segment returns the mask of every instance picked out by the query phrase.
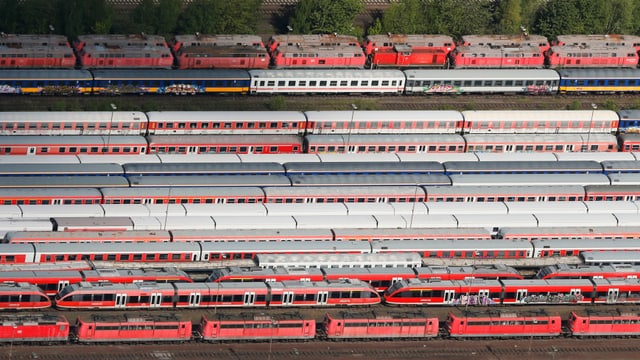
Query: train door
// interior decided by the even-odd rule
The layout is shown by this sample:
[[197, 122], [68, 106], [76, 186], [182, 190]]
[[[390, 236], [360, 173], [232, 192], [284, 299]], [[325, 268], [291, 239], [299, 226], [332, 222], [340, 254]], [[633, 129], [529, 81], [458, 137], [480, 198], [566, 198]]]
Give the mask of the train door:
[[127, 298], [127, 294], [116, 294], [115, 299], [115, 308], [124, 308], [126, 305]]
[[524, 303], [528, 295], [528, 291], [525, 289], [518, 289], [516, 292], [516, 303]]
[[608, 289], [607, 299], [607, 303], [616, 303], [619, 295], [619, 289]]
[[27, 149], [27, 155], [36, 155], [37, 151], [37, 147], [33, 146], [28, 146]]
[[162, 294], [160, 293], [151, 293], [150, 297], [150, 301], [149, 306], [152, 308], [159, 307], [161, 306]]
[[189, 307], [199, 307], [201, 302], [201, 294], [199, 293], [195, 293], [195, 292], [189, 294], [189, 304], [188, 302]]
[[245, 292], [243, 298], [243, 305], [253, 305], [255, 301], [255, 292]]
[[478, 292], [478, 298], [476, 304], [477, 305], [488, 305], [490, 298], [489, 299], [490, 291], [489, 289], [480, 289]]
[[282, 297], [282, 305], [292, 305], [294, 300], [294, 293], [292, 292], [283, 292]]
[[357, 146], [353, 145], [348, 145], [347, 148], [347, 153], [356, 153]]
[[67, 286], [69, 285], [69, 281], [67, 280], [62, 280], [58, 281], [57, 291], [59, 292]]
[[569, 292], [572, 297], [576, 298], [580, 298], [581, 290], [582, 289], [571, 289], [570, 292]]
[[513, 145], [505, 145], [505, 152], [513, 152]]
[[574, 147], [573, 144], [567, 144], [566, 149], [565, 151], [569, 152], [573, 152], [574, 151]]
[[186, 154], [197, 154], [197, 151], [198, 147], [196, 146], [188, 146], [186, 152]]
[[62, 199], [52, 199], [51, 204], [54, 205], [61, 205], [63, 203]]
[[452, 303], [455, 299], [455, 290], [444, 290], [443, 295], [443, 304], [448, 304]]
[[319, 305], [323, 305], [327, 304], [328, 298], [328, 292], [326, 291], [319, 291], [317, 295], [317, 304]]

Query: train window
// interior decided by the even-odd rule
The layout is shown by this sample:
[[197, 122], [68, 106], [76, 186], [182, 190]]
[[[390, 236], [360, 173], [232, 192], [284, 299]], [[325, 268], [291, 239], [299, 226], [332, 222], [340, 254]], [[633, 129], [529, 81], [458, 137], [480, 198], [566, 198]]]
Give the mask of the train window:
[[356, 80], [352, 80], [350, 86], [354, 87], [358, 86], [358, 81]]
[[494, 86], [503, 86], [503, 81], [500, 80], [496, 80], [494, 84]]
[[327, 81], [323, 80], [321, 82], [320, 80], [319, 86], [324, 87], [328, 86], [327, 85]]
[[309, 86], [313, 87], [317, 86], [317, 81], [313, 80], [312, 80], [310, 81], [309, 82]]
[[331, 82], [330, 80], [329, 86], [334, 87], [336, 87], [338, 83], [337, 82], [336, 80], [332, 80]]
[[371, 82], [371, 86], [379, 86], [379, 81], [377, 80], [372, 80]]
[[513, 86], [513, 80], [506, 80], [505, 82], [505, 86], [509, 86], [507, 87]]
[[285, 82], [284, 80], [280, 80], [279, 82], [278, 80], [278, 86], [285, 86]]
[[368, 80], [364, 80], [361, 82], [361, 86], [368, 86], [369, 84]]
[[268, 81], [267, 84], [267, 86], [271, 87], [275, 86], [275, 81]]

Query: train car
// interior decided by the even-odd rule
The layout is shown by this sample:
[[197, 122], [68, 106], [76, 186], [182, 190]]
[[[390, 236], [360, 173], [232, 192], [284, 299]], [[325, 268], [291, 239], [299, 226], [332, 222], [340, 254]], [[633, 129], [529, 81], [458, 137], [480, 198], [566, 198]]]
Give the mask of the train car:
[[9, 47], [14, 46], [25, 46], [36, 45], [52, 47], [71, 47], [67, 39], [64, 35], [54, 34], [9, 34], [3, 33], [0, 39], [0, 46], [5, 46]]
[[640, 151], [640, 134], [636, 133], [624, 133], [619, 136], [620, 151], [629, 152], [636, 152]]
[[73, 333], [73, 339], [80, 343], [112, 343], [133, 342], [137, 343], [146, 342], [179, 342], [191, 340], [192, 332], [192, 324], [190, 320], [181, 320], [176, 314], [136, 313], [117, 315], [103, 315], [93, 314], [89, 316], [78, 316]]
[[[133, 224], [130, 218], [125, 216], [103, 217], [69, 216], [58, 216], [50, 218], [53, 225], [53, 230], [57, 232], [112, 232], [101, 238], [105, 238], [105, 242], [113, 242], [119, 237], [126, 240], [128, 236], [132, 236], [126, 242], [137, 242], [133, 239], [140, 241], [145, 238], [151, 241], [159, 241], [164, 238], [167, 242], [169, 238], [167, 234], [156, 234], [139, 232], [128, 234], [122, 233], [133, 229]], [[50, 236], [41, 233], [33, 235], [34, 242], [38, 242], [37, 238], [45, 239]], [[59, 239], [54, 235], [50, 235], [54, 243], [60, 240], [64, 235]], [[76, 235], [79, 241], [83, 239], [83, 235]], [[16, 240], [22, 236], [29, 237], [28, 234], [20, 234]], [[98, 240], [101, 236], [90, 234]]]
[[79, 189], [71, 188], [0, 188], [0, 202], [4, 205], [52, 205], [73, 204], [77, 205], [86, 204], [100, 204], [102, 199], [101, 193], [98, 189], [92, 188], [81, 188]]
[[541, 69], [537, 70], [521, 69], [456, 69], [452, 70], [405, 70], [406, 79], [405, 94], [409, 95], [430, 94], [518, 94], [541, 95], [557, 93], [560, 77], [556, 71]]
[[199, 331], [203, 340], [212, 342], [219, 341], [276, 341], [309, 340], [314, 338], [316, 334], [316, 320], [307, 318], [298, 313], [290, 313], [274, 315], [273, 316], [262, 313], [251, 313], [247, 312], [236, 315], [216, 314], [212, 316], [203, 315], [201, 319]]
[[120, 309], [124, 308], [131, 309], [173, 308], [173, 298], [175, 291], [173, 284], [149, 282], [126, 284], [116, 284], [108, 282], [83, 282], [76, 284], [72, 284], [66, 287], [57, 294], [55, 298], [55, 304], [58, 309]]
[[423, 239], [436, 240], [488, 240], [492, 238], [490, 232], [483, 228], [477, 227], [451, 228], [417, 228], [397, 229], [358, 229], [356, 228], [332, 229], [335, 241], [364, 241], [371, 242], [381, 240]]
[[384, 293], [384, 302], [389, 305], [483, 305], [500, 304], [502, 289], [501, 281], [495, 280], [478, 279], [454, 280], [418, 279], [406, 279], [408, 280], [398, 281], [388, 288]]
[[333, 153], [371, 153], [375, 154], [382, 153], [436, 153], [465, 152], [465, 141], [462, 136], [455, 134], [435, 135], [437, 134], [401, 134], [355, 135], [348, 134], [346, 135], [306, 135], [303, 142], [303, 151], [306, 153], [316, 154]]
[[575, 68], [567, 69], [562, 68], [557, 70], [560, 76], [559, 94], [597, 93], [634, 93], [640, 91], [640, 69], [622, 68], [613, 69], [605, 68], [591, 68], [579, 69]]
[[198, 176], [203, 175], [285, 175], [285, 168], [281, 164], [273, 162], [247, 163], [204, 162], [187, 162], [183, 163], [131, 163], [123, 164], [122, 168], [128, 177], [135, 176], [167, 176], [171, 177], [175, 176], [190, 175]]
[[463, 135], [466, 142], [466, 151], [505, 153], [514, 152], [553, 152], [557, 153], [564, 152], [614, 152], [618, 151], [618, 141], [614, 135], [610, 134], [577, 134], [573, 133], [561, 134], [528, 134], [528, 136], [523, 136], [520, 134], [474, 134]]
[[266, 46], [269, 53], [272, 53], [281, 46], [327, 46], [325, 47], [336, 46], [351, 47], [360, 48], [361, 46], [356, 36], [333, 33], [334, 34], [280, 34], [272, 35], [269, 39]]
[[70, 326], [69, 322], [65, 316], [60, 314], [44, 313], [33, 313], [31, 314], [4, 314], [0, 316], [0, 342], [7, 343], [23, 343], [28, 344], [43, 343], [47, 344], [52, 343], [65, 343], [69, 340]]
[[455, 111], [381, 111], [357, 111], [305, 111], [304, 114], [308, 120], [307, 134], [407, 134], [427, 133], [442, 134], [453, 134], [459, 132], [464, 127], [462, 113]]
[[85, 188], [108, 187], [129, 187], [130, 183], [127, 179], [121, 176], [99, 175], [95, 176], [32, 176], [28, 177], [20, 176], [4, 176], [0, 177], [0, 188]]
[[554, 239], [550, 240], [532, 240], [531, 243], [535, 249], [531, 257], [537, 258], [550, 257], [577, 256], [584, 251], [614, 251], [625, 252], [629, 251], [634, 252], [640, 250], [640, 248], [637, 243], [637, 239]]
[[296, 111], [242, 111], [238, 112], [226, 111], [196, 111], [192, 112], [172, 111], [151, 111], [146, 114], [149, 118], [149, 134], [156, 135], [183, 134], [195, 135], [206, 134], [286, 134], [301, 135], [305, 133], [307, 119], [303, 113]]
[[521, 29], [524, 33], [517, 35], [494, 34], [488, 35], [462, 35], [460, 45], [465, 46], [530, 46], [539, 47], [542, 53], [546, 52], [550, 47], [550, 44], [547, 38], [541, 35], [531, 35], [526, 32], [526, 29]]
[[[212, 175], [190, 176], [131, 176], [127, 179], [131, 187], [190, 187], [203, 186], [210, 187], [249, 186], [291, 186], [291, 180], [288, 176], [275, 174], [273, 175]], [[2, 182], [0, 177], [0, 187]]]
[[371, 285], [377, 292], [382, 293], [395, 282], [406, 279], [415, 278], [416, 276], [414, 269], [406, 268], [396, 268], [375, 267], [371, 268], [321, 268], [324, 280], [335, 281], [342, 279], [351, 279], [363, 281]]
[[0, 271], [0, 283], [26, 283], [38, 286], [47, 296], [54, 296], [65, 287], [71, 284], [83, 281], [83, 277], [81, 271], [75, 270], [20, 270], [21, 271]]
[[599, 265], [577, 264], [571, 264], [559, 263], [561, 264], [548, 265], [541, 268], [536, 274], [536, 278], [542, 279], [561, 278], [620, 278], [627, 278], [632, 279], [637, 278], [640, 273], [640, 267], [630, 264], [613, 264]]
[[212, 230], [171, 230], [171, 241], [176, 242], [187, 242], [191, 241], [206, 242], [229, 242], [233, 241], [242, 242], [276, 242], [280, 241], [287, 242], [316, 241], [333, 241], [334, 237], [331, 229], [236, 229], [224, 230], [220, 229]]
[[464, 310], [456, 309], [449, 313], [444, 327], [449, 337], [456, 338], [486, 338], [555, 337], [560, 335], [562, 331], [561, 326], [562, 320], [560, 315], [550, 315], [543, 310], [536, 310], [512, 312], [504, 310], [486, 310], [482, 311], [474, 310]]
[[506, 279], [500, 280], [503, 285], [502, 304], [526, 304], [530, 305], [539, 304], [590, 304], [594, 299], [594, 284], [589, 279], [551, 279], [547, 280], [533, 279], [517, 280]]
[[472, 279], [523, 279], [524, 277], [514, 268], [501, 264], [475, 264], [470, 266], [428, 266], [414, 267], [413, 270], [417, 273], [417, 278], [422, 279], [459, 280]]
[[106, 135], [88, 135], [50, 136], [44, 137], [37, 135], [11, 136], [0, 136], [0, 155], [65, 155], [92, 154], [143, 154], [147, 152], [147, 142], [143, 136], [126, 136], [118, 135], [114, 136]]
[[0, 262], [7, 263], [23, 263], [27, 262], [44, 263], [49, 263], [65, 261], [78, 261], [82, 260], [97, 261], [136, 262], [152, 262], [160, 264], [170, 262], [182, 262], [205, 261], [209, 259], [201, 259], [202, 252], [199, 243], [163, 243], [90, 243], [56, 244], [45, 243], [37, 244], [0, 244], [0, 249], [7, 254], [5, 258], [0, 257]]
[[250, 80], [249, 75], [246, 71], [225, 69], [205, 70], [173, 70], [151, 69], [95, 69], [90, 71], [93, 75], [93, 94], [107, 94], [111, 95], [126, 94], [155, 94], [178, 95], [213, 94], [224, 94], [231, 93], [244, 94], [248, 93]]
[[640, 199], [640, 186], [636, 185], [587, 185], [585, 188], [585, 195], [584, 200], [589, 201], [634, 201]]
[[391, 311], [382, 313], [374, 311], [369, 311], [365, 312], [342, 312], [335, 314], [331, 313], [327, 313], [324, 320], [323, 326], [326, 338], [331, 340], [374, 339], [402, 339], [406, 338], [415, 339], [433, 338], [439, 335], [439, 321], [437, 317], [431, 316], [419, 311]]
[[520, 259], [533, 257], [533, 248], [532, 244], [526, 241], [505, 241], [501, 239], [492, 239], [490, 240], [470, 240], [466, 241], [450, 240], [384, 240], [376, 241], [371, 243], [371, 252], [375, 254], [402, 253], [416, 253], [425, 258], [461, 258], [472, 259], [476, 258], [499, 259]]
[[[374, 185], [397, 186], [407, 186], [418, 185], [423, 186], [446, 185], [450, 185], [451, 181], [448, 176], [441, 174], [384, 174], [368, 175], [364, 174], [346, 175], [317, 174], [315, 175], [290, 175], [284, 178], [290, 181], [292, 186], [362, 186]], [[267, 185], [267, 180], [262, 184]], [[0, 178], [0, 186], [3, 184]], [[271, 179], [277, 175], [272, 175]], [[237, 182], [240, 184], [242, 179]], [[281, 184], [285, 184], [284, 180]]]
[[595, 278], [591, 281], [595, 284], [595, 288], [593, 298], [593, 303], [602, 304], [607, 304], [618, 303], [622, 304], [629, 303], [636, 303], [640, 302], [640, 281], [636, 278], [627, 278], [623, 279], [619, 278], [609, 278], [605, 279], [601, 278]]
[[0, 283], [0, 309], [5, 310], [23, 310], [27, 309], [31, 310], [48, 308], [51, 306], [51, 302], [46, 293], [37, 286], [35, 285], [23, 282], [17, 283]]
[[400, 70], [384, 70], [376, 71], [340, 69], [342, 70], [334, 70], [308, 69], [310, 70], [248, 70], [251, 78], [250, 91], [251, 95], [270, 94], [395, 94], [399, 95], [404, 92], [405, 76]]
[[632, 133], [636, 133], [640, 132], [640, 110], [628, 109], [630, 110], [621, 110], [617, 111], [619, 118], [619, 125], [618, 129], [619, 133], [625, 133], [627, 132]]
[[266, 254], [363, 254], [371, 252], [371, 247], [369, 243], [352, 241], [348, 242], [308, 241], [297, 242], [277, 241], [273, 242], [205, 242], [198, 244], [202, 250], [202, 260], [217, 261], [252, 259], [259, 255]]
[[[179, 204], [187, 203], [202, 204], [223, 204], [262, 203], [265, 199], [265, 194], [262, 188], [254, 187], [148, 187], [137, 187], [133, 188], [100, 188], [103, 198], [103, 204]], [[166, 214], [166, 206], [163, 211], [163, 215]], [[2, 195], [2, 189], [0, 189], [0, 195]]]
[[[440, 174], [444, 173], [444, 168], [441, 163], [434, 161], [410, 161], [394, 162], [390, 161], [372, 162], [351, 162], [345, 161], [343, 162], [287, 162], [281, 165], [288, 175], [309, 175], [330, 174], [334, 175], [355, 174], [366, 174], [370, 175], [379, 174]], [[0, 176], [2, 173], [2, 169], [0, 169]]]
[[434, 48], [418, 49], [408, 45], [395, 45], [390, 49], [380, 49], [367, 59], [367, 63], [370, 68], [399, 67], [399, 68], [420, 67], [437, 67], [441, 68], [449, 65], [449, 51], [441, 48]]
[[610, 185], [610, 178], [603, 174], [451, 174], [449, 176], [452, 186], [523, 186], [546, 185], [577, 185], [581, 186], [592, 185]]
[[446, 161], [442, 163], [444, 170], [448, 175], [459, 174], [577, 174], [594, 173], [598, 174], [603, 172], [603, 165], [596, 161], [583, 161], [579, 160], [571, 161], [493, 161], [490, 160], [486, 161]]
[[24, 94], [35, 95], [67, 95], [88, 94], [92, 92], [93, 80], [92, 74], [86, 70], [74, 70], [52, 69], [45, 70], [31, 69], [9, 69], [7, 70], [0, 70], [0, 94], [13, 94], [20, 95]]
[[108, 47], [100, 45], [96, 46], [92, 45], [87, 45], [78, 51], [78, 59], [80, 66], [84, 69], [115, 68], [138, 68], [145, 69], [149, 68], [164, 69], [170, 69], [173, 64], [173, 57], [170, 50], [164, 47], [154, 47], [144, 48], [140, 47], [118, 46]]
[[256, 281], [273, 282], [290, 280], [303, 281], [320, 281], [324, 280], [323, 272], [319, 269], [315, 269], [291, 267], [264, 268], [256, 267], [234, 267], [219, 268], [213, 269], [212, 273], [207, 279], [207, 281], [214, 282], [252, 282]]
[[124, 175], [124, 171], [121, 165], [112, 163], [94, 164], [66, 163], [58, 163], [54, 161], [53, 163], [14, 163], [2, 164], [0, 171], [0, 177], [9, 176], [15, 177], [19, 176], [23, 177], [58, 176], [99, 176], [106, 175], [115, 177]]
[[74, 69], [76, 58], [73, 51], [70, 47], [60, 46], [47, 46], [31, 44], [31, 45], [15, 47], [0, 47], [0, 68], [5, 68], [9, 69], [14, 68], [18, 69], [33, 68]]
[[630, 173], [633, 174], [640, 173], [640, 161], [636, 160], [604, 160], [600, 162], [605, 174], [609, 175], [618, 174], [626, 174]]
[[153, 135], [148, 137], [149, 141], [149, 154], [248, 154], [253, 153], [258, 154], [301, 153], [303, 144], [300, 137], [296, 135], [273, 135], [269, 136], [255, 135], [224, 135]]
[[576, 185], [558, 185], [536, 186], [519, 186], [515, 185], [505, 186], [497, 186], [487, 185], [485, 186], [433, 186], [426, 188], [426, 196], [427, 206], [432, 202], [531, 202], [548, 201], [552, 202], [579, 201], [585, 200], [585, 187]]
[[[541, 239], [547, 240], [568, 239], [636, 239], [640, 238], [640, 227], [634, 226], [616, 227], [618, 226], [599, 226], [593, 223], [593, 226], [556, 226], [534, 227], [523, 227], [519, 228], [508, 226], [502, 227], [498, 232], [498, 237], [507, 240], [519, 239], [531, 241]], [[583, 216], [586, 214], [582, 214], [578, 216]]]
[[230, 69], [266, 69], [269, 65], [269, 60], [268, 53], [260, 37], [253, 35], [214, 35], [197, 34], [193, 35], [176, 35], [175, 40], [175, 44], [172, 49], [175, 56], [177, 68], [182, 69], [207, 69], [211, 68]]
[[373, 287], [367, 283], [356, 279], [340, 279], [336, 280], [328, 280], [317, 282], [306, 282], [294, 281], [272, 282], [266, 283], [269, 288], [270, 299], [269, 306], [368, 306], [378, 304], [381, 300], [379, 295]]
[[579, 255], [584, 264], [591, 265], [640, 265], [640, 254], [637, 250], [623, 251], [619, 251], [611, 250], [607, 251], [584, 249]]
[[574, 34], [570, 35], [558, 35], [553, 43], [556, 46], [627, 46], [636, 48], [636, 51], [640, 51], [640, 37], [635, 35], [609, 34], [590, 34], [586, 35], [580, 34]]
[[383, 186], [308, 186], [304, 187], [264, 187], [265, 203], [336, 203], [340, 202], [349, 203], [419, 202], [424, 200], [426, 194], [424, 188], [413, 186], [391, 187]]
[[457, 69], [500, 68], [543, 68], [545, 59], [539, 47], [535, 46], [517, 46], [513, 47], [501, 46], [459, 46], [451, 52], [453, 66]]
[[136, 230], [116, 231], [104, 231], [107, 229], [98, 231], [88, 231], [84, 230], [76, 231], [69, 230], [59, 231], [18, 231], [10, 232], [5, 235], [4, 240], [9, 243], [57, 243], [94, 242], [113, 242], [117, 243], [122, 242], [168, 242], [172, 240], [168, 231], [152, 231], [154, 232]]
[[462, 112], [465, 122], [465, 132], [473, 134], [490, 133], [502, 133], [506, 134], [527, 133], [552, 134], [565, 133], [600, 134], [616, 134], [619, 124], [619, 118], [616, 112], [608, 110], [575, 110], [562, 112], [546, 110], [518, 111], [491, 110], [485, 111], [476, 111], [468, 110]]
[[636, 68], [638, 64], [638, 54], [635, 48], [628, 46], [591, 46], [569, 45], [563, 46], [552, 46], [546, 55], [546, 63], [551, 68]]
[[607, 336], [638, 336], [640, 333], [640, 317], [637, 309], [629, 309], [628, 308], [611, 310], [601, 309], [592, 309], [576, 310], [572, 311], [567, 322], [567, 327], [572, 336], [583, 338], [584, 337]]

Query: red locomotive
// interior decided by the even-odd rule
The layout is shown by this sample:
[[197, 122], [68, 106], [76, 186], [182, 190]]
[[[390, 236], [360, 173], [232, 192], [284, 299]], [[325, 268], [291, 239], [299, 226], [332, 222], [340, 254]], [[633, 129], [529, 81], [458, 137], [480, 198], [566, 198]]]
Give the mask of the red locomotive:
[[360, 48], [360, 44], [357, 37], [348, 35], [340, 35], [335, 33], [333, 34], [298, 35], [275, 35], [271, 36], [266, 47], [270, 54], [274, 53], [276, 49], [282, 46], [303, 46], [330, 47], [345, 47], [349, 46], [351, 47]]
[[0, 342], [26, 342], [31, 343], [40, 342], [44, 343], [67, 342], [70, 330], [69, 322], [63, 315], [40, 313], [34, 313], [32, 314], [4, 314], [0, 316]]
[[275, 316], [270, 316], [263, 313], [244, 313], [236, 315], [227, 315], [218, 313], [214, 315], [214, 319], [210, 319], [203, 314], [200, 325], [200, 334], [203, 340], [212, 341], [254, 341], [303, 340], [313, 339], [316, 334], [316, 321], [313, 319], [306, 318], [297, 313], [287, 314], [282, 314]]
[[548, 66], [551, 68], [635, 68], [638, 64], [638, 55], [635, 48], [627, 46], [614, 46], [610, 47], [582, 46], [569, 45], [565, 46], [552, 46], [547, 55]]
[[120, 316], [93, 315], [86, 317], [81, 316], [77, 319], [75, 328], [73, 333], [73, 337], [76, 341], [81, 343], [130, 342], [139, 342], [186, 341], [191, 340], [192, 334], [192, 323], [189, 321], [182, 320], [174, 314], [155, 314], [133, 313]]
[[551, 47], [546, 37], [539, 35], [530, 35], [525, 32], [520, 35], [465, 35], [461, 37], [462, 40], [460, 44], [462, 46], [485, 46], [518, 47], [527, 46], [538, 47], [541, 53], [545, 53]]
[[206, 35], [197, 33], [194, 35], [177, 35], [175, 38], [175, 43], [172, 49], [176, 59], [178, 69], [204, 69], [211, 68], [234, 69], [264, 69], [268, 68], [269, 62], [268, 54], [260, 37], [253, 35]]
[[359, 47], [348, 46], [328, 47], [322, 47], [299, 45], [293, 46], [279, 46], [272, 54], [271, 61], [271, 65], [276, 68], [363, 68], [367, 59]]
[[325, 337], [332, 340], [355, 339], [386, 339], [409, 338], [432, 338], [439, 335], [439, 321], [437, 317], [428, 316], [422, 312], [416, 311], [414, 312], [394, 312], [386, 313], [366, 312], [362, 313], [346, 312], [341, 312], [338, 314], [327, 313], [324, 322]]
[[161, 68], [170, 69], [173, 63], [173, 57], [164, 38], [160, 36], [154, 35], [143, 35], [82, 35], [78, 37], [78, 41], [74, 44], [80, 65], [84, 68]]
[[51, 34], [45, 35], [7, 34], [2, 33], [0, 37], [0, 68], [73, 68], [76, 62], [76, 58], [67, 40], [64, 36]]
[[608, 34], [595, 34], [585, 35], [580, 34], [576, 35], [558, 35], [554, 44], [556, 46], [601, 46], [607, 47], [614, 46], [621, 46], [634, 47], [636, 51], [640, 51], [640, 36], [634, 35]]
[[445, 328], [450, 337], [458, 338], [473, 337], [491, 338], [510, 337], [552, 337], [561, 335], [561, 317], [558, 315], [550, 315], [543, 311], [527, 311], [509, 312], [498, 310], [477, 311], [459, 310], [450, 311], [446, 321]]
[[389, 34], [387, 35], [371, 35], [366, 38], [364, 45], [364, 49], [371, 67], [383, 67], [387, 66], [400, 67], [444, 67], [448, 62], [450, 52], [455, 48], [454, 40], [449, 36], [443, 35], [419, 35]]
[[458, 46], [452, 53], [454, 67], [459, 69], [474, 68], [544, 68], [544, 57], [539, 47], [529, 46], [516, 47], [488, 46]]
[[640, 317], [638, 309], [598, 310], [600, 309], [588, 309], [572, 311], [567, 322], [567, 327], [573, 336], [581, 337], [604, 336], [636, 336], [640, 335]]

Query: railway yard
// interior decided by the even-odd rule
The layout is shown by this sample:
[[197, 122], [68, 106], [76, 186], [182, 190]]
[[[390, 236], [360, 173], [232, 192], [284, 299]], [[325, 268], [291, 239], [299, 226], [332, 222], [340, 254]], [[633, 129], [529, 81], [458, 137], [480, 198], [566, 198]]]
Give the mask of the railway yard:
[[[0, 359], [76, 360], [145, 359], [171, 360], [372, 359], [610, 360], [635, 358], [640, 351], [640, 114], [639, 38], [630, 36], [590, 36], [589, 56], [576, 52], [572, 36], [562, 35], [552, 41], [525, 33], [517, 38], [492, 37], [493, 46], [477, 47], [484, 37], [466, 36], [453, 49], [451, 37], [391, 34], [368, 37], [361, 46], [338, 34], [319, 36], [274, 35], [264, 40], [246, 36], [182, 35], [169, 46], [162, 37], [81, 36], [74, 53], [68, 43], [46, 57], [67, 62], [58, 69], [0, 69]], [[200, 56], [202, 43], [231, 41], [230, 48], [204, 50], [210, 54], [233, 51], [240, 38], [255, 56]], [[307, 69], [300, 43], [320, 60], [316, 69]], [[103, 40], [112, 50], [90, 42]], [[280, 11], [268, 2], [265, 12]], [[422, 48], [436, 39], [436, 48]], [[146, 61], [136, 57], [147, 50]]]

